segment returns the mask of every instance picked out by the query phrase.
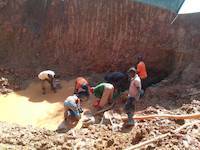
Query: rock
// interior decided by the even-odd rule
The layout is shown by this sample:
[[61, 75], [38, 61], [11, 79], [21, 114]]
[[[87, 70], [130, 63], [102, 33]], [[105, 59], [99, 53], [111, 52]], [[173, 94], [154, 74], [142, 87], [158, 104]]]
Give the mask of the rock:
[[23, 146], [27, 145], [27, 142], [23, 141], [18, 141], [17, 145], [22, 145]]
[[[71, 150], [72, 149], [71, 144], [67, 143], [64, 143], [62, 147], [62, 150]], [[69, 145], [70, 145], [70, 146], [69, 147]]]
[[95, 130], [95, 127], [91, 125], [89, 125], [88, 128], [88, 130], [93, 131]]
[[58, 138], [60, 139], [56, 139], [54, 142], [55, 145], [63, 145], [64, 141], [65, 142], [64, 138]]
[[95, 123], [95, 119], [94, 116], [88, 116], [90, 117], [86, 116], [88, 117], [83, 118], [82, 123], [83, 121], [83, 127], [85, 127], [85, 128], [89, 126], [90, 125], [94, 124]]
[[186, 149], [188, 149], [190, 147], [189, 143], [185, 140], [183, 140], [183, 144]]
[[105, 147], [109, 147], [113, 145], [114, 144], [114, 140], [112, 139], [107, 141], [107, 146]]

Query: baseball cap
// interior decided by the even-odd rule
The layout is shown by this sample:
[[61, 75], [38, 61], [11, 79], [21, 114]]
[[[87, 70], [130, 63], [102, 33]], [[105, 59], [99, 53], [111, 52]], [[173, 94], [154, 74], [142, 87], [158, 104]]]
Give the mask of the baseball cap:
[[132, 71], [136, 73], [137, 73], [137, 71], [135, 67], [131, 67], [128, 71], [129, 74], [131, 71]]

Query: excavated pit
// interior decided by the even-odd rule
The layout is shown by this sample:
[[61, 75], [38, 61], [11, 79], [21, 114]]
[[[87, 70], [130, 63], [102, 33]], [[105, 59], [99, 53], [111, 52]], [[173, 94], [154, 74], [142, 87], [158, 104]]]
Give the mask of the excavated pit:
[[[144, 56], [149, 75], [149, 79], [153, 86], [148, 88], [145, 95], [142, 100], [136, 103], [136, 110], [138, 111], [147, 109], [153, 107], [155, 112], [169, 113], [191, 113], [200, 112], [199, 107], [199, 98], [198, 93], [200, 86], [199, 82], [200, 76], [200, 45], [199, 41], [200, 33], [200, 14], [180, 15], [172, 26], [170, 23], [176, 15], [164, 10], [144, 5], [127, 0], [111, 0], [107, 1], [101, 0], [30, 0], [26, 1], [22, 0], [0, 0], [0, 77], [5, 77], [1, 81], [0, 93], [9, 94], [0, 96], [0, 121], [4, 121], [26, 125], [30, 124], [36, 127], [44, 127], [48, 129], [54, 130], [62, 120], [63, 114], [63, 102], [66, 97], [72, 93], [74, 85], [74, 78], [78, 76], [86, 76], [91, 77], [94, 85], [103, 79], [104, 73], [115, 71], [127, 71], [128, 68], [135, 65], [137, 60], [137, 56], [141, 54]], [[127, 133], [113, 133], [109, 126], [94, 125], [74, 133], [67, 133], [62, 135], [43, 129], [27, 127], [4, 123], [0, 123], [1, 129], [0, 143], [19, 149], [36, 148], [40, 149], [43, 148], [49, 149], [55, 146], [59, 149], [71, 149], [71, 147], [78, 148], [87, 149], [91, 147], [95, 149], [123, 149], [132, 144], [136, 144], [155, 136], [155, 134], [169, 131], [180, 125], [171, 120], [166, 120], [166, 124], [170, 123], [174, 126], [159, 126], [160, 120], [153, 120], [149, 122], [145, 121], [140, 123], [138, 127]], [[39, 83], [35, 81], [38, 73], [45, 69], [51, 69], [60, 73], [63, 79], [63, 89], [56, 94], [51, 93], [45, 96], [41, 96]], [[157, 142], [156, 144], [150, 145], [146, 149], [159, 148], [178, 148], [183, 149], [189, 146], [178, 137], [166, 138]], [[199, 135], [193, 130], [183, 131], [189, 133], [190, 137], [195, 144], [189, 144], [198, 147], [198, 140]], [[72, 134], [77, 134], [79, 138], [74, 138]], [[183, 135], [184, 140], [189, 138]], [[10, 89], [15, 90], [14, 94]], [[147, 114], [152, 112], [147, 110]], [[144, 128], [147, 130], [140, 130]]]
[[[42, 95], [40, 82], [29, 79], [28, 85], [23, 85], [22, 80], [14, 85], [7, 83], [8, 87], [16, 87], [17, 85], [18, 90], [13, 92], [0, 96], [0, 108], [1, 110], [0, 121], [4, 121], [12, 123], [17, 123], [21, 125], [31, 125], [35, 127], [46, 128], [52, 130], [56, 130], [63, 120], [63, 114], [64, 112], [63, 103], [66, 97], [70, 96], [73, 92], [75, 81], [76, 75], [72, 78], [67, 79], [69, 80], [62, 81], [62, 89], [55, 94], [50, 91], [47, 91], [47, 95]], [[154, 87], [159, 86], [159, 82], [163, 83], [163, 80], [167, 80], [167, 77], [171, 74], [168, 72], [152, 70], [148, 71], [149, 77], [149, 83], [150, 87], [147, 90], [146, 96], [141, 101], [148, 101], [148, 103], [141, 104], [139, 101], [136, 105], [136, 110], [139, 111], [149, 106], [153, 105], [157, 103], [158, 105], [158, 100], [153, 101], [149, 100], [152, 98], [151, 87], [152, 86]], [[104, 74], [94, 74], [89, 76], [91, 84], [94, 85], [103, 80]], [[0, 72], [8, 76], [12, 76], [11, 72], [15, 74], [16, 73], [9, 70], [4, 69]], [[143, 134], [136, 133], [136, 143], [143, 138], [138, 136]], [[93, 108], [87, 104], [83, 108], [92, 110]], [[91, 98], [89, 103], [93, 104]], [[158, 93], [154, 93], [153, 98]], [[164, 99], [161, 103], [165, 103]], [[23, 89], [19, 90], [21, 86]], [[15, 82], [18, 77], [16, 77]], [[169, 103], [164, 104], [168, 105]], [[7, 74], [4, 73], [7, 72]], [[6, 83], [1, 83], [4, 84]]]
[[[0, 58], [0, 75], [9, 79], [9, 85], [1, 90], [1, 93], [11, 92], [6, 89], [22, 90], [14, 96], [23, 95], [23, 91], [27, 100], [31, 99], [32, 95], [36, 98], [32, 101], [38, 101], [36, 94], [40, 93], [38, 85], [32, 90], [31, 84], [39, 72], [44, 69], [51, 69], [60, 73], [64, 79], [71, 77], [72, 78], [83, 75], [93, 77], [94, 85], [102, 80], [103, 74], [98, 75], [95, 73], [105, 73], [115, 71], [126, 71], [132, 66], [136, 64], [138, 55], [143, 55], [148, 71], [150, 85], [159, 86], [159, 81], [163, 87], [178, 84], [188, 84], [197, 82], [200, 76], [199, 69], [198, 33], [199, 25], [198, 21], [199, 15], [180, 16], [175, 24], [170, 25], [170, 20], [174, 15], [161, 9], [157, 9], [128, 1], [117, 1], [111, 0], [106, 2], [102, 1], [94, 1], [90, 0], [80, 1], [33, 0], [25, 1], [20, 0], [11, 2], [7, 0], [0, 2]], [[153, 96], [166, 101], [171, 97], [178, 97], [178, 91], [171, 88], [165, 93], [165, 89], [158, 91], [151, 88], [147, 92], [145, 99], [152, 99]], [[65, 98], [70, 95], [71, 89], [68, 94], [61, 94], [63, 98], [53, 99], [59, 103], [59, 109]], [[145, 106], [138, 105], [138, 110], [156, 103], [160, 100], [150, 101]], [[17, 103], [8, 100], [4, 109], [8, 109], [12, 103]], [[72, 79], [69, 85], [65, 84], [64, 88], [72, 88], [74, 84]], [[47, 103], [51, 103], [51, 99], [44, 99], [38, 98], [41, 102], [46, 100]], [[30, 95], [26, 94], [27, 90], [34, 91]], [[151, 17], [147, 17], [144, 12], [149, 13]], [[186, 32], [191, 29], [193, 32]], [[103, 14], [99, 15], [100, 11]], [[20, 96], [19, 99], [24, 99]], [[9, 114], [12, 116], [13, 112]]]

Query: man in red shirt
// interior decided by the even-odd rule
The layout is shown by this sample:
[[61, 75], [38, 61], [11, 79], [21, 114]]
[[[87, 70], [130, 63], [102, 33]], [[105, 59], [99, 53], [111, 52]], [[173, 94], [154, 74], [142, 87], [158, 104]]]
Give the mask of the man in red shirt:
[[89, 96], [90, 92], [89, 94], [90, 87], [88, 82], [85, 78], [81, 77], [78, 77], [75, 82], [75, 84], [74, 93], [78, 94], [82, 94], [86, 96]]
[[147, 87], [147, 80], [148, 74], [147, 76], [146, 66], [143, 60], [143, 57], [141, 56], [138, 57], [137, 72], [141, 80], [142, 85], [142, 89], [145, 91], [145, 90]]

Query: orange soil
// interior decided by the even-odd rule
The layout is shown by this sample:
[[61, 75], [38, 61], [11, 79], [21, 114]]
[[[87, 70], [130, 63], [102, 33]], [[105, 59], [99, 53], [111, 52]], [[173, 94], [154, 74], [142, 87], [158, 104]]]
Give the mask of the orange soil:
[[56, 129], [63, 119], [63, 102], [67, 96], [71, 95], [73, 92], [74, 84], [74, 80], [69, 80], [71, 81], [61, 81], [62, 89], [58, 90], [57, 93], [54, 93], [48, 89], [46, 95], [42, 95], [41, 86], [39, 82], [34, 82], [26, 89], [18, 92], [14, 92], [7, 95], [0, 95], [0, 111], [1, 109], [0, 117], [0, 121], [4, 121], [12, 123], [17, 123], [23, 125], [32, 125], [36, 127], [44, 127], [48, 129], [52, 129], [52, 130]]

